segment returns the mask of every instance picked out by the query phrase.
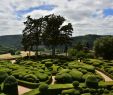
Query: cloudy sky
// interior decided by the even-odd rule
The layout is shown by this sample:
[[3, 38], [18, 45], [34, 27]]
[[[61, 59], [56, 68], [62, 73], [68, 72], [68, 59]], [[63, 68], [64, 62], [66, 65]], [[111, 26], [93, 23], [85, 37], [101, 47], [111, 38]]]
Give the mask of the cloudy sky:
[[107, 34], [113, 34], [113, 0], [0, 0], [0, 35], [8, 35], [17, 34], [21, 34], [24, 27], [23, 23], [26, 19], [26, 16], [31, 15], [31, 17], [36, 18], [38, 18], [42, 16], [54, 13], [54, 14], [64, 16], [67, 20], [67, 22], [71, 22], [73, 26], [74, 30], [73, 32], [73, 36], [83, 35], [90, 34], [102, 34], [100, 35]]

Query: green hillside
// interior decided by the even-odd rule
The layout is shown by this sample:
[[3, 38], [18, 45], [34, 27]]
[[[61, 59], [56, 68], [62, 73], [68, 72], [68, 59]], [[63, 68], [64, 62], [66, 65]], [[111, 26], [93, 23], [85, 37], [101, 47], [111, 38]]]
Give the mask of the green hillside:
[[4, 47], [7, 47], [19, 49], [21, 48], [21, 43], [22, 35], [8, 35], [6, 36], [0, 36], [0, 45]]
[[88, 42], [91, 49], [93, 46], [93, 44], [96, 39], [102, 37], [101, 35], [84, 35], [86, 36], [81, 36], [73, 37], [73, 45], [74, 45], [79, 42], [84, 44]]
[[[22, 48], [21, 42], [22, 36], [22, 35], [9, 35], [5, 36], [0, 36], [0, 45], [4, 47], [6, 47], [18, 49]], [[91, 48], [93, 45], [94, 40], [102, 36], [98, 35], [84, 35], [86, 36], [81, 36], [73, 37], [73, 42], [72, 40], [73, 45], [79, 42], [84, 43], [88, 42], [90, 45]]]

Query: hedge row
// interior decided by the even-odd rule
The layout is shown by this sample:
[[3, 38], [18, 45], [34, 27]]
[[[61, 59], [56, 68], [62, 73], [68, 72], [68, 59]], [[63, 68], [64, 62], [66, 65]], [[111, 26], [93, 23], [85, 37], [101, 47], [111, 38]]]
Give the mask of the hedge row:
[[33, 89], [38, 87], [40, 83], [33, 83], [21, 80], [17, 80], [19, 85], [26, 87], [31, 88]]

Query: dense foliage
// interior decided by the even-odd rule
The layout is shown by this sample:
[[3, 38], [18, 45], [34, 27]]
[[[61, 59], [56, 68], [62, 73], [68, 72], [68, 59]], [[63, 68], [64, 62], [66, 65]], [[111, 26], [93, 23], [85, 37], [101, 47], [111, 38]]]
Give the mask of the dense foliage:
[[94, 44], [94, 48], [96, 56], [99, 56], [104, 58], [105, 59], [113, 59], [113, 37], [111, 36], [106, 36], [108, 37], [103, 37], [99, 39], [96, 40]]
[[24, 22], [25, 26], [25, 29], [23, 31], [23, 36], [22, 43], [24, 47], [25, 50], [33, 50], [34, 46], [37, 52], [38, 48], [38, 47], [43, 41], [44, 45], [51, 47], [52, 51], [52, 55], [55, 55], [55, 48], [59, 45], [65, 45], [67, 47], [71, 42], [71, 38], [73, 29], [71, 23], [67, 23], [69, 24], [63, 26], [62, 24], [63, 24], [65, 20], [64, 17], [59, 16], [53, 14], [49, 15], [48, 15], [44, 17], [38, 18], [40, 19], [33, 19], [29, 16], [28, 15], [27, 20], [28, 21]]

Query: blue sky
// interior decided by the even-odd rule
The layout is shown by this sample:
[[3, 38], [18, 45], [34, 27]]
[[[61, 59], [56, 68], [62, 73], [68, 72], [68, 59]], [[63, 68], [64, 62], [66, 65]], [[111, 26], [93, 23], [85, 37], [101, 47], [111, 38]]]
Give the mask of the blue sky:
[[90, 34], [101, 34], [99, 35], [108, 34], [113, 34], [113, 0], [1, 0], [0, 3], [0, 35], [8, 35], [17, 34], [21, 34], [23, 29], [24, 29], [24, 25], [23, 23], [28, 15], [32, 15], [30, 16], [34, 18], [39, 18], [39, 17], [54, 13], [54, 14], [63, 16], [66, 18], [67, 22], [71, 22], [73, 26], [74, 30], [73, 32], [73, 36], [83, 35]]
[[104, 9], [103, 13], [105, 17], [108, 16], [113, 16], [113, 8], [109, 8], [109, 7], [105, 9]]
[[42, 10], [43, 11], [44, 10], [51, 11], [56, 7], [58, 6], [54, 5], [48, 5], [50, 4], [46, 5], [45, 4], [43, 5], [32, 7], [29, 8], [24, 10], [24, 9], [16, 11], [16, 15], [20, 16], [19, 17], [23, 15], [31, 12], [35, 10]]

